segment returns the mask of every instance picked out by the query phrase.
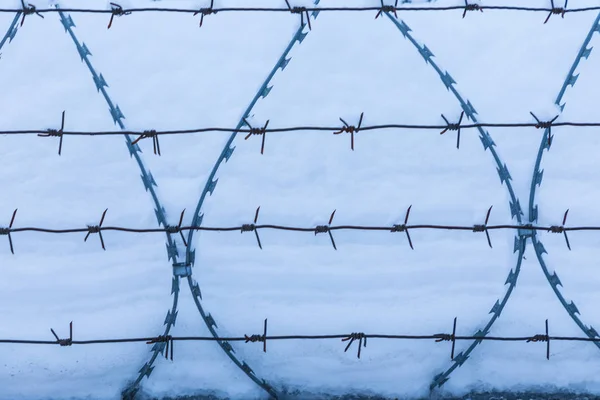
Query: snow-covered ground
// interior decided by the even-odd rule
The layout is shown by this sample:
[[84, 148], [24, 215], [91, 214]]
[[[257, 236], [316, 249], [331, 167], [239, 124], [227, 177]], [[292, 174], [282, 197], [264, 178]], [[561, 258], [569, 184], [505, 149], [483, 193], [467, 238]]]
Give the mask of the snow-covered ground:
[[[514, 251], [515, 231], [493, 231], [491, 250], [483, 233], [420, 230], [411, 233], [415, 248], [412, 252], [403, 233], [369, 232], [335, 232], [337, 252], [324, 234], [261, 231], [262, 251], [251, 233], [196, 233], [191, 244], [197, 251], [193, 272], [202, 292], [202, 305], [215, 319], [221, 336], [261, 333], [264, 318], [268, 318], [270, 335], [349, 333], [430, 334], [451, 331], [453, 317], [458, 317], [457, 334], [469, 335], [484, 327], [496, 300], [505, 297], [520, 254]], [[260, 154], [260, 137], [235, 138], [233, 156], [217, 170], [218, 185], [202, 206], [204, 226], [249, 224], [260, 205], [260, 222], [311, 227], [325, 224], [335, 208], [335, 224], [388, 225], [402, 223], [407, 207], [412, 205], [410, 222], [461, 225], [481, 224], [490, 205], [494, 205], [489, 224], [513, 223], [506, 184], [501, 184], [492, 153], [483, 147], [476, 129], [462, 130], [460, 151], [455, 147], [456, 132], [398, 130], [359, 132], [352, 152], [348, 135], [314, 132], [267, 134], [264, 156]], [[143, 13], [116, 18], [108, 31], [108, 15], [72, 14], [75, 36], [93, 53], [89, 60], [106, 81], [108, 94], [125, 116], [124, 125], [131, 130], [235, 126], [300, 25], [299, 17], [284, 13], [223, 13], [205, 17], [203, 27], [189, 14]], [[84, 244], [82, 235], [12, 234], [16, 254], [11, 255], [6, 236], [0, 237], [0, 338], [52, 340], [51, 327], [63, 338], [73, 320], [75, 340], [162, 335], [166, 313], [172, 306], [172, 270], [162, 235], [105, 232], [106, 252], [95, 234]], [[340, 116], [353, 125], [364, 111], [364, 123], [442, 124], [441, 114], [455, 122], [463, 109], [432, 67], [388, 17], [374, 20], [374, 13], [320, 13], [307, 37], [290, 50], [291, 62], [272, 79], [273, 90], [249, 112], [255, 126], [338, 125]], [[530, 111], [546, 121], [561, 111], [553, 103], [598, 13], [590, 12], [554, 16], [544, 25], [545, 13], [489, 11], [461, 16], [462, 12], [398, 12], [416, 40], [432, 51], [435, 63], [454, 78], [457, 90], [476, 108], [479, 122], [530, 122]], [[0, 226], [7, 226], [14, 209], [19, 208], [14, 227], [69, 228], [96, 224], [107, 207], [106, 226], [157, 227], [154, 205], [122, 136], [65, 137], [60, 158], [57, 138], [43, 139], [32, 135], [0, 137]], [[449, 342], [370, 340], [359, 359], [339, 341], [271, 341], [265, 354], [260, 344], [232, 344], [237, 355], [278, 392], [367, 393], [408, 398], [427, 395], [434, 377], [452, 367]], [[62, 110], [66, 110], [66, 130], [118, 130], [85, 64], [56, 13], [27, 17], [12, 42], [4, 44], [0, 61], [0, 130], [59, 128]], [[0, 360], [0, 399], [118, 398], [152, 354], [150, 344], [67, 346], [2, 345]], [[484, 342], [439, 390], [457, 395], [480, 390], [572, 390], [599, 394], [600, 351], [592, 343], [552, 342], [549, 362], [543, 344]], [[541, 225], [559, 225], [565, 210], [570, 208], [568, 225], [600, 225], [597, 129], [590, 128], [553, 128], [554, 142], [542, 160], [543, 182], [536, 195]], [[186, 208], [185, 224], [190, 224], [199, 198], [229, 133], [161, 136], [161, 157], [152, 154], [152, 140], [141, 140], [142, 159], [158, 185], [156, 191], [172, 225]], [[176, 342], [174, 362], [159, 356], [150, 378], [141, 380], [141, 392], [157, 396], [212, 393], [237, 399], [257, 399], [269, 396], [238, 369], [214, 342]], [[543, 332], [546, 318], [552, 335], [584, 336], [555, 297], [528, 239], [516, 286], [490, 334], [527, 336]], [[575, 301], [585, 324], [600, 325], [597, 259], [599, 233], [570, 233], [571, 252], [560, 235], [541, 232], [548, 268], [559, 275], [566, 299]], [[506, 163], [526, 224], [531, 181], [542, 129], [489, 129], [502, 163]], [[559, 120], [598, 121], [600, 55], [594, 50], [577, 68], [578, 82], [565, 93], [566, 106]], [[179, 336], [210, 336], [183, 278], [176, 322], [170, 333]], [[130, 0], [122, 6], [206, 7], [209, 2], [166, 0], [159, 2]], [[379, 5], [378, 0], [321, 0], [321, 6]], [[64, 1], [60, 6], [106, 8], [107, 1]], [[251, 0], [218, 0], [216, 6], [248, 6]], [[284, 0], [252, 0], [251, 5], [281, 7]], [[2, 36], [15, 14], [0, 13]], [[597, 6], [597, 1], [578, 0], [572, 7]], [[465, 4], [458, 0], [439, 0], [435, 6]], [[2, 7], [21, 7], [18, 0], [2, 0]], [[548, 7], [547, 1], [529, 0], [526, 5]], [[593, 35], [589, 47], [596, 46], [600, 35]], [[471, 343], [458, 342], [457, 354]], [[48, 1], [31, 1], [42, 8]]]

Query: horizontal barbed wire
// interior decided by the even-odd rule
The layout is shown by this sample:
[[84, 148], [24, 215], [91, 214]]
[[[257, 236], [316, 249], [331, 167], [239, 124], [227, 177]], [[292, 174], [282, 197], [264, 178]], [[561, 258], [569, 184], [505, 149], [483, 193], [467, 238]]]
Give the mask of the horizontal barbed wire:
[[409, 231], [421, 229], [434, 230], [448, 230], [469, 231], [479, 233], [485, 233], [489, 247], [492, 247], [489, 231], [494, 230], [517, 230], [520, 235], [527, 235], [527, 232], [538, 231], [545, 231], [563, 234], [568, 248], [572, 249], [566, 232], [579, 231], [600, 231], [600, 226], [582, 226], [566, 227], [565, 225], [569, 210], [566, 211], [562, 220], [562, 225], [543, 226], [530, 224], [516, 224], [488, 225], [492, 207], [488, 209], [484, 224], [464, 225], [417, 224], [408, 224], [412, 204], [406, 212], [403, 224], [384, 225], [331, 225], [337, 210], [333, 211], [327, 224], [310, 227], [270, 224], [257, 224], [260, 207], [257, 208], [254, 218], [253, 223], [231, 226], [203, 226], [199, 225], [187, 226], [182, 226], [185, 210], [180, 214], [179, 225], [153, 228], [135, 228], [103, 225], [108, 208], [103, 212], [98, 225], [87, 225], [81, 228], [54, 229], [39, 227], [13, 227], [17, 212], [15, 209], [8, 227], [0, 227], [0, 235], [8, 236], [11, 251], [14, 255], [14, 249], [11, 234], [22, 232], [34, 232], [54, 234], [86, 233], [85, 242], [91, 234], [98, 234], [103, 249], [106, 250], [103, 238], [102, 232], [113, 231], [132, 233], [161, 233], [180, 234], [183, 242], [187, 248], [187, 243], [183, 235], [183, 231], [204, 231], [229, 232], [233, 231], [248, 232], [254, 232], [258, 246], [263, 249], [258, 230], [271, 230], [288, 231], [319, 234], [324, 232], [329, 235], [333, 248], [337, 250], [337, 246], [331, 232], [338, 231], [384, 231], [394, 233], [405, 232], [410, 248], [414, 249], [412, 240]]
[[[457, 131], [457, 149], [460, 143], [460, 133], [461, 129], [486, 128], [525, 128], [548, 129], [555, 127], [573, 127], [577, 128], [590, 127], [600, 127], [600, 122], [582, 122], [572, 121], [556, 122], [557, 116], [550, 120], [541, 120], [531, 112], [535, 122], [481, 123], [462, 123], [464, 112], [460, 116], [458, 122], [450, 122], [442, 113], [441, 117], [446, 124], [408, 124], [400, 123], [369, 125], [361, 125], [365, 114], [361, 113], [357, 126], [349, 124], [341, 118], [342, 125], [334, 126], [325, 126], [321, 125], [313, 126], [302, 125], [277, 128], [268, 128], [270, 119], [261, 127], [255, 127], [245, 120], [246, 128], [209, 127], [173, 130], [157, 130], [153, 129], [138, 131], [131, 130], [107, 131], [70, 131], [64, 130], [65, 122], [65, 114], [63, 111], [60, 129], [38, 129], [0, 130], [0, 135], [26, 135], [35, 134], [42, 138], [56, 137], [60, 139], [59, 146], [59, 156], [61, 153], [64, 136], [96, 136], [131, 135], [139, 136], [132, 143], [136, 144], [143, 139], [152, 139], [154, 147], [154, 153], [160, 155], [160, 145], [158, 141], [159, 136], [194, 134], [216, 132], [232, 133], [236, 132], [246, 134], [246, 140], [251, 136], [256, 135], [263, 136], [263, 140], [260, 153], [264, 153], [265, 142], [264, 137], [269, 133], [277, 133], [311, 131], [323, 131], [335, 134], [349, 133], [351, 137], [351, 149], [354, 150], [354, 135], [363, 132], [394, 129], [431, 130], [440, 130], [440, 135], [450, 131]], [[551, 136], [547, 139], [551, 141]]]
[[[101, 131], [58, 131], [50, 129], [30, 129], [8, 130], [0, 130], [0, 135], [22, 135], [33, 134], [44, 135], [57, 133], [53, 136], [104, 136], [129, 134], [130, 135], [153, 135], [157, 136], [164, 135], [172, 135], [215, 132], [223, 132], [230, 133], [234, 132], [245, 133], [254, 133], [258, 129], [263, 133], [276, 133], [306, 131], [344, 131], [345, 126], [294, 126], [277, 128], [243, 128], [239, 129], [223, 127], [210, 127], [187, 129], [159, 130], [145, 130], [141, 131], [137, 130]], [[459, 125], [455, 124], [434, 124], [430, 125], [424, 124], [384, 124], [355, 127], [355, 133], [362, 131], [369, 131], [389, 129], [441, 130], [456, 126], [457, 129], [486, 128], [546, 128], [539, 123], [527, 122], [525, 123], [483, 123], [463, 124]], [[600, 127], [600, 122], [552, 122], [552, 127]]]
[[[61, 8], [60, 11], [71, 13], [112, 14], [119, 16], [145, 12], [185, 13], [190, 14], [213, 14], [227, 12], [275, 12], [297, 14], [305, 12], [361, 12], [428, 11], [481, 11], [485, 10], [533, 12], [540, 12], [564, 15], [564, 14], [594, 11], [600, 10], [600, 6], [594, 6], [574, 8], [558, 7], [536, 7], [501, 5], [488, 5], [484, 6], [476, 3], [468, 3], [464, 5], [448, 6], [398, 6], [390, 5], [354, 7], [302, 7], [298, 6], [286, 7], [221, 7], [187, 8], [151, 7], [129, 8], [124, 8], [115, 3], [110, 3], [114, 6], [110, 9], [70, 8]], [[22, 8], [0, 8], [0, 12], [9, 13], [23, 12], [28, 15], [33, 14], [56, 13], [59, 9], [51, 8], [38, 8], [30, 4]]]
[[[256, 343], [262, 343], [264, 353], [267, 349], [267, 341], [288, 340], [324, 340], [339, 339], [347, 343], [344, 352], [350, 348], [354, 341], [358, 341], [357, 357], [360, 358], [362, 347], [366, 347], [368, 339], [415, 340], [435, 340], [435, 342], [452, 342], [451, 358], [454, 359], [455, 345], [456, 341], [469, 341], [473, 340], [482, 341], [517, 342], [533, 343], [540, 342], [546, 342], [546, 355], [549, 360], [550, 353], [550, 341], [600, 342], [600, 337], [593, 337], [553, 336], [549, 335], [549, 329], [548, 320], [545, 321], [545, 333], [528, 336], [498, 336], [470, 335], [464, 336], [456, 334], [457, 324], [457, 318], [454, 317], [452, 333], [441, 333], [422, 335], [394, 334], [370, 334], [362, 332], [355, 332], [347, 334], [285, 335], [267, 335], [267, 319], [264, 320], [263, 333], [240, 336], [224, 337], [216, 338], [212, 336], [162, 336], [77, 340], [73, 340], [73, 321], [69, 325], [69, 337], [61, 339], [52, 328], [51, 331], [56, 340], [4, 339], [0, 339], [0, 344], [39, 345], [57, 345], [62, 346], [104, 344], [131, 343], [144, 342], [148, 344], [160, 344], [164, 346], [158, 350], [162, 353], [166, 349], [165, 354], [168, 358], [169, 344], [171, 348], [171, 359], [173, 359], [173, 342], [178, 341], [214, 341]], [[462, 352], [455, 357], [461, 357]]]

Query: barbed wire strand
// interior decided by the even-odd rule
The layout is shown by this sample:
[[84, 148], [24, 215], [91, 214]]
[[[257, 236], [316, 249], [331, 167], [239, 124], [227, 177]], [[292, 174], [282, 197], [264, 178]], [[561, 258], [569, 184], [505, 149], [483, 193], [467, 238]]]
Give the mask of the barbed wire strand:
[[[176, 8], [160, 7], [124, 8], [117, 3], [111, 2], [111, 9], [73, 8], [61, 8], [61, 11], [68, 13], [109, 14], [113, 16], [129, 15], [135, 13], [157, 12], [202, 15], [232, 12], [265, 12], [299, 14], [307, 12], [370, 12], [374, 13], [383, 12], [422, 12], [459, 11], [463, 12], [468, 11], [508, 11], [549, 13], [562, 16], [571, 13], [576, 13], [596, 11], [600, 11], [600, 6], [578, 7], [573, 8], [557, 7], [551, 3], [551, 7], [537, 7], [502, 5], [488, 5], [484, 6], [468, 2], [464, 5], [446, 6], [395, 6], [391, 5], [352, 7], [235, 7]], [[22, 8], [0, 8], [0, 13], [12, 13], [21, 12], [25, 15], [53, 13], [59, 12], [54, 8], [38, 8], [31, 3]]]
[[0, 235], [8, 236], [11, 251], [14, 255], [13, 240], [14, 233], [31, 232], [54, 234], [86, 233], [85, 242], [91, 234], [99, 234], [102, 249], [106, 249], [102, 233], [112, 231], [141, 234], [154, 233], [179, 234], [187, 248], [187, 244], [182, 233], [188, 231], [227, 232], [238, 231], [242, 233], [247, 232], [254, 232], [258, 245], [262, 250], [262, 243], [259, 236], [258, 231], [265, 230], [287, 231], [318, 234], [327, 233], [331, 240], [333, 247], [337, 249], [332, 233], [336, 231], [379, 231], [395, 233], [404, 232], [407, 237], [410, 248], [414, 249], [412, 240], [408, 231], [415, 230], [436, 230], [469, 231], [477, 233], [485, 233], [489, 247], [492, 247], [489, 231], [500, 230], [517, 230], [521, 235], [525, 232], [544, 231], [563, 234], [567, 247], [571, 251], [571, 244], [566, 232], [585, 231], [600, 231], [600, 226], [565, 226], [569, 209], [565, 212], [561, 225], [506, 224], [488, 225], [492, 206], [487, 210], [484, 224], [464, 225], [430, 224], [408, 224], [408, 218], [412, 205], [407, 210], [403, 224], [383, 225], [331, 225], [336, 211], [331, 214], [327, 225], [317, 225], [313, 227], [272, 224], [256, 224], [260, 208], [259, 206], [255, 212], [254, 223], [230, 226], [222, 226], [182, 225], [185, 209], [181, 214], [178, 225], [153, 228], [136, 228], [121, 226], [109, 226], [103, 225], [107, 211], [104, 211], [99, 224], [78, 228], [66, 228], [60, 229], [40, 227], [13, 227], [18, 210], [14, 210], [8, 227], [0, 227]]
[[[128, 135], [139, 136], [131, 143], [135, 145], [147, 138], [153, 141], [154, 154], [161, 155], [160, 145], [158, 140], [158, 136], [184, 135], [206, 133], [246, 133], [245, 139], [247, 140], [254, 135], [262, 136], [261, 154], [264, 154], [265, 146], [265, 138], [267, 133], [310, 132], [330, 132], [336, 135], [344, 133], [349, 133], [351, 137], [351, 149], [354, 150], [355, 142], [355, 134], [362, 132], [389, 130], [440, 130], [440, 135], [450, 131], [457, 131], [457, 149], [460, 145], [460, 131], [466, 129], [497, 128], [511, 129], [525, 128], [548, 129], [550, 133], [552, 127], [571, 127], [575, 128], [600, 127], [600, 122], [582, 122], [572, 121], [556, 122], [557, 116], [550, 120], [540, 120], [535, 114], [531, 113], [536, 122], [480, 123], [468, 123], [462, 124], [462, 116], [457, 123], [450, 123], [442, 113], [441, 117], [446, 124], [416, 124], [394, 123], [362, 126], [364, 113], [361, 113], [358, 125], [350, 125], [340, 118], [344, 126], [304, 125], [275, 128], [268, 128], [269, 120], [261, 128], [253, 127], [246, 121], [247, 128], [209, 127], [186, 129], [178, 129], [158, 130], [152, 129], [140, 131], [129, 130], [109, 131], [64, 131], [65, 121], [65, 114], [63, 110], [60, 129], [34, 129], [0, 130], [0, 135], [36, 135], [44, 138], [59, 137], [59, 146], [58, 155], [62, 152], [63, 136], [75, 136], [82, 137]], [[549, 140], [553, 136], [548, 135]]]
[[452, 342], [451, 359], [454, 359], [454, 350], [456, 341], [486, 341], [503, 342], [546, 343], [546, 359], [550, 359], [550, 341], [588, 342], [600, 343], [600, 338], [565, 336], [553, 336], [549, 334], [549, 326], [548, 319], [545, 320], [545, 333], [528, 336], [497, 336], [475, 335], [456, 335], [457, 318], [454, 318], [452, 333], [418, 334], [373, 334], [361, 332], [357, 332], [338, 334], [315, 334], [267, 335], [267, 319], [265, 319], [263, 333], [239, 336], [224, 337], [204, 336], [179, 336], [163, 335], [147, 337], [110, 338], [100, 339], [75, 340], [73, 336], [73, 321], [69, 325], [69, 337], [61, 339], [54, 330], [50, 329], [56, 340], [14, 339], [0, 339], [0, 344], [27, 345], [58, 345], [62, 347], [69, 347], [75, 345], [117, 344], [143, 342], [147, 344], [165, 343], [160, 352], [168, 358], [170, 346], [170, 357], [173, 361], [173, 344], [177, 341], [203, 341], [210, 342], [219, 341], [253, 343], [263, 343], [263, 352], [267, 353], [267, 341], [310, 340], [326, 340], [339, 339], [343, 342], [347, 342], [344, 352], [348, 351], [354, 341], [358, 341], [357, 356], [360, 360], [361, 348], [367, 348], [367, 339], [404, 340], [433, 340], [437, 343], [446, 342]]

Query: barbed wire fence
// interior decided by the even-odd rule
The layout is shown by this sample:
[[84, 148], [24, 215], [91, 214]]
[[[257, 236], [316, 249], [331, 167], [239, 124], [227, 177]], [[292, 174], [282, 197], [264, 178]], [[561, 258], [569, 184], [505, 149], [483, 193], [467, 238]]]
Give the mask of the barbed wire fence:
[[[562, 306], [581, 331], [589, 338], [600, 338], [600, 336], [597, 331], [592, 325], [588, 325], [583, 322], [579, 309], [573, 300], [568, 301], [559, 288], [563, 285], [556, 272], [550, 273], [542, 254], [548, 253], [534, 229], [531, 233], [531, 239], [535, 253], [543, 273], [548, 283]], [[573, 87], [576, 83], [579, 76], [576, 71], [581, 62], [589, 58], [593, 47], [589, 47], [595, 33], [600, 33], [600, 12], [593, 22], [591, 27], [578, 52], [561, 86], [554, 103], [562, 114], [566, 104], [564, 97], [569, 87]], [[544, 154], [544, 150], [548, 151], [552, 148], [553, 137], [551, 126], [545, 128], [536, 157], [535, 165], [533, 171], [529, 196], [529, 219], [530, 223], [534, 223], [538, 221], [538, 206], [535, 199], [537, 192], [537, 187], [541, 186], [544, 172], [541, 165]], [[600, 343], [594, 341], [593, 343], [600, 349]]]
[[[102, 233], [112, 231], [135, 233], [165, 233], [167, 240], [167, 255], [173, 266], [172, 292], [173, 302], [166, 315], [164, 334], [154, 337], [140, 338], [73, 340], [72, 325], [69, 339], [60, 339], [52, 329], [56, 341], [44, 341], [24, 339], [0, 339], [0, 343], [15, 344], [41, 344], [65, 346], [110, 343], [145, 342], [152, 345], [150, 360], [141, 368], [137, 377], [123, 392], [123, 398], [134, 398], [144, 377], [149, 377], [159, 354], [173, 356], [173, 342], [186, 340], [216, 341], [228, 356], [244, 373], [273, 398], [278, 398], [277, 390], [263, 379], [259, 379], [247, 363], [240, 360], [229, 342], [262, 343], [266, 352], [266, 340], [311, 340], [340, 339], [347, 343], [345, 351], [358, 340], [358, 358], [362, 347], [366, 347], [367, 339], [399, 339], [452, 341], [451, 365], [446, 371], [435, 376], [430, 386], [431, 391], [443, 385], [454, 370], [465, 362], [475, 347], [485, 341], [509, 341], [546, 342], [548, 359], [551, 340], [592, 342], [600, 348], [600, 337], [594, 328], [585, 326], [578, 317], [578, 311], [573, 302], [568, 303], [558, 289], [560, 282], [556, 274], [550, 274], [542, 257], [545, 250], [535, 234], [540, 230], [563, 234], [567, 247], [571, 248], [567, 232], [600, 230], [594, 226], [565, 227], [568, 211], [564, 215], [561, 225], [544, 226], [536, 225], [535, 187], [541, 184], [542, 171], [540, 167], [543, 150], [550, 149], [552, 142], [552, 127], [599, 127], [599, 122], [561, 122], [558, 115], [550, 120], [540, 120], [531, 112], [534, 122], [484, 123], [477, 120], [475, 107], [455, 89], [456, 82], [447, 71], [442, 70], [435, 61], [431, 50], [415, 40], [408, 25], [397, 15], [406, 12], [427, 12], [458, 11], [464, 19], [469, 12], [508, 11], [546, 13], [545, 24], [554, 15], [564, 18], [567, 14], [595, 11], [600, 11], [600, 6], [576, 8], [569, 8], [567, 0], [561, 8], [550, 0], [550, 7], [528, 7], [504, 5], [483, 5], [466, 1], [464, 5], [447, 7], [386, 4], [382, 0], [373, 7], [321, 7], [318, 0], [314, 0], [314, 7], [298, 7], [285, 0], [285, 7], [268, 7], [217, 8], [212, 0], [209, 7], [194, 9], [160, 7], [126, 8], [112, 2], [109, 9], [67, 8], [38, 8], [22, 0], [20, 8], [0, 8], [0, 13], [14, 13], [15, 17], [0, 44], [0, 48], [12, 41], [29, 16], [57, 14], [92, 76], [95, 86], [107, 102], [113, 121], [120, 127], [121, 131], [65, 131], [65, 112], [59, 129], [0, 131], [3, 135], [21, 135], [34, 134], [42, 137], [59, 139], [58, 154], [62, 153], [64, 136], [84, 136], [125, 135], [127, 147], [138, 165], [144, 186], [154, 203], [159, 228], [134, 228], [103, 225], [106, 210], [97, 225], [89, 225], [84, 228], [55, 229], [39, 227], [14, 227], [16, 209], [8, 226], [0, 228], [0, 235], [8, 237], [10, 249], [14, 254], [13, 233], [34, 232], [60, 234], [85, 233], [85, 241], [93, 234], [98, 234], [101, 246], [105, 249]], [[505, 229], [516, 230], [515, 242], [516, 264], [509, 272], [505, 295], [495, 302], [490, 312], [491, 317], [485, 326], [470, 336], [456, 336], [456, 318], [452, 334], [415, 335], [352, 334], [268, 336], [266, 319], [263, 334], [221, 338], [217, 333], [215, 320], [201, 305], [200, 285], [192, 279], [192, 267], [195, 261], [193, 234], [197, 231], [229, 231], [254, 232], [258, 246], [263, 248], [258, 231], [266, 229], [328, 234], [333, 248], [337, 248], [332, 232], [342, 230], [404, 232], [411, 249], [413, 245], [409, 231], [418, 229], [455, 230], [485, 233], [488, 245], [493, 246], [488, 231]], [[255, 136], [262, 136], [261, 153], [264, 153], [266, 134], [305, 131], [324, 131], [336, 134], [350, 134], [350, 148], [354, 150], [356, 134], [386, 129], [440, 130], [440, 134], [456, 131], [459, 148], [461, 129], [476, 129], [485, 151], [489, 150], [494, 160], [501, 183], [506, 186], [510, 199], [509, 205], [514, 224], [488, 225], [491, 207], [482, 225], [429, 225], [408, 224], [409, 207], [403, 224], [387, 226], [332, 225], [333, 212], [328, 224], [310, 227], [258, 224], [258, 208], [252, 223], [235, 226], [213, 227], [203, 226], [201, 209], [208, 194], [212, 195], [217, 183], [216, 174], [221, 164], [229, 160], [234, 150], [232, 144], [238, 133], [246, 134], [245, 139]], [[158, 130], [129, 131], [123, 123], [124, 115], [108, 94], [104, 77], [95, 70], [90, 61], [91, 51], [75, 37], [73, 19], [68, 13], [109, 15], [108, 30], [117, 17], [148, 12], [189, 14], [200, 19], [199, 26], [203, 25], [205, 17], [219, 13], [236, 12], [268, 12], [300, 16], [300, 26], [235, 128], [214, 127], [183, 130]], [[278, 70], [283, 71], [290, 61], [289, 54], [295, 45], [302, 43], [320, 12], [370, 12], [377, 18], [384, 16], [390, 20], [440, 78], [445, 87], [455, 96], [462, 110], [458, 122], [451, 122], [442, 114], [443, 124], [413, 125], [400, 123], [384, 125], [362, 125], [364, 114], [360, 115], [358, 124], [352, 125], [340, 118], [342, 125], [268, 128], [269, 120], [261, 127], [252, 127], [248, 121], [251, 112], [258, 100], [267, 96], [271, 90], [270, 82]], [[183, 225], [184, 213], [180, 217], [178, 225], [170, 225], [157, 192], [157, 183], [140, 156], [139, 141], [152, 138], [154, 154], [160, 155], [159, 136], [219, 132], [231, 134], [215, 164], [199, 199], [191, 224]], [[490, 329], [499, 316], [515, 288], [528, 238], [531, 239], [543, 271], [561, 303], [587, 337], [549, 336], [547, 320], [544, 334], [518, 337], [495, 337], [489, 335]], [[530, 198], [528, 224], [523, 221], [523, 211], [512, 187], [510, 174], [495, 148], [495, 144], [486, 128], [528, 128], [545, 129], [535, 167]], [[187, 278], [199, 314], [211, 333], [210, 337], [181, 337], [169, 335], [176, 321], [180, 278]], [[589, 57], [591, 50], [588, 46], [594, 32], [600, 32], [599, 15], [583, 44], [556, 101], [562, 112], [562, 98], [568, 86], [574, 86], [578, 76], [574, 73], [580, 61]], [[473, 341], [466, 350], [454, 355], [456, 341]], [[179, 258], [180, 243], [173, 235], [179, 235], [185, 251], [185, 261]], [[462, 123], [465, 114], [470, 123]], [[188, 232], [187, 241], [183, 233]]]

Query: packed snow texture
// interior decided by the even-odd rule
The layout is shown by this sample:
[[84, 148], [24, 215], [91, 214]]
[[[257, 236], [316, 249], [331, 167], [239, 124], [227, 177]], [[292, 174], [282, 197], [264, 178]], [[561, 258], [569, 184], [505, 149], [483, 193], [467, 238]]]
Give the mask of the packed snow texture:
[[[492, 249], [481, 232], [420, 230], [410, 232], [415, 249], [411, 250], [403, 233], [335, 231], [336, 252], [325, 234], [262, 231], [260, 250], [252, 233], [204, 232], [195, 235], [196, 260], [192, 274], [201, 287], [205, 309], [212, 314], [223, 337], [261, 333], [264, 318], [269, 318], [269, 335], [350, 333], [428, 334], [450, 333], [454, 316], [458, 318], [457, 334], [470, 335], [488, 323], [491, 307], [506, 291], [505, 279], [515, 266], [514, 230], [491, 231]], [[236, 226], [251, 222], [260, 205], [259, 223], [306, 226], [324, 225], [335, 208], [334, 224], [385, 225], [402, 224], [406, 209], [412, 204], [410, 223], [461, 225], [482, 224], [488, 207], [494, 205], [489, 224], [512, 224], [508, 193], [475, 129], [462, 129], [460, 150], [456, 150], [456, 132], [397, 130], [358, 132], [351, 152], [349, 135], [326, 132], [268, 133], [264, 155], [260, 154], [260, 137], [237, 135], [233, 157], [218, 170], [218, 186], [202, 207], [206, 226]], [[127, 129], [182, 129], [213, 126], [234, 127], [299, 26], [301, 17], [285, 13], [231, 13], [205, 16], [203, 26], [190, 14], [140, 13], [116, 18], [108, 31], [108, 14], [72, 14], [75, 35], [89, 47], [94, 68], [106, 78], [109, 94], [123, 112]], [[15, 255], [10, 254], [7, 237], [0, 237], [0, 338], [52, 340], [51, 327], [64, 338], [72, 320], [76, 340], [161, 335], [165, 314], [171, 306], [172, 267], [166, 255], [164, 234], [106, 233], [104, 252], [96, 236], [26, 233], [12, 233]], [[374, 19], [374, 13], [324, 12], [316, 18], [306, 39], [292, 48], [290, 64], [273, 78], [273, 90], [252, 110], [250, 122], [255, 126], [340, 125], [339, 116], [353, 125], [364, 111], [364, 124], [443, 124], [441, 114], [456, 122], [462, 109], [434, 70], [388, 18]], [[553, 102], [595, 18], [596, 11], [554, 16], [544, 25], [545, 13], [485, 11], [463, 12], [398, 12], [419, 42], [429, 47], [440, 67], [451, 74], [460, 93], [474, 105], [480, 122], [532, 122], [530, 111], [546, 121], [560, 112]], [[14, 209], [19, 208], [14, 227], [70, 228], [96, 224], [107, 207], [105, 225], [157, 228], [154, 206], [122, 136], [65, 137], [60, 158], [57, 138], [3, 135], [0, 139], [0, 226], [7, 226]], [[371, 339], [358, 360], [353, 346], [346, 354], [340, 341], [269, 341], [267, 354], [260, 344], [233, 343], [236, 354], [275, 388], [320, 393], [371, 393], [408, 398], [427, 395], [434, 376], [451, 366], [449, 343]], [[67, 130], [116, 130], [106, 103], [55, 13], [28, 17], [12, 42], [5, 44], [0, 61], [0, 130], [57, 128], [64, 109]], [[78, 346], [1, 345], [0, 399], [78, 398], [115, 399], [150, 357], [150, 345], [139, 343]], [[549, 362], [543, 344], [483, 342], [442, 388], [457, 396], [473, 390], [569, 390], [599, 393], [600, 352], [592, 343], [552, 342]], [[559, 225], [565, 210], [570, 208], [568, 225], [600, 225], [597, 128], [553, 128], [554, 142], [543, 160], [544, 178], [537, 195], [540, 225]], [[188, 224], [206, 180], [229, 135], [225, 133], [160, 136], [161, 157], [153, 155], [151, 139], [141, 140], [142, 156], [158, 185], [158, 194], [173, 225], [184, 208]], [[160, 357], [150, 378], [142, 380], [142, 391], [154, 396], [212, 393], [237, 399], [260, 399], [268, 395], [238, 370], [214, 342], [176, 342], [174, 362]], [[552, 335], [583, 336], [553, 294], [528, 241], [517, 286], [490, 334], [527, 336], [543, 332], [546, 318]], [[540, 232], [549, 268], [560, 276], [565, 296], [575, 301], [585, 324], [600, 325], [597, 258], [600, 235], [595, 232], [571, 232], [569, 252], [561, 235]], [[527, 204], [533, 169], [543, 129], [489, 129], [528, 220]], [[580, 64], [578, 84], [568, 89], [562, 121], [598, 121], [600, 55], [595, 50]], [[209, 336], [187, 287], [182, 282], [178, 317], [172, 336]], [[209, 2], [166, 0], [158, 2], [130, 0], [121, 6], [206, 7]], [[321, 6], [379, 5], [378, 0], [322, 0]], [[107, 8], [107, 1], [64, 1], [61, 6]], [[246, 7], [251, 0], [217, 0], [217, 6]], [[252, 0], [251, 5], [281, 7], [284, 0]], [[15, 14], [0, 12], [0, 27], [7, 29]], [[461, 0], [442, 0], [428, 5], [463, 5]], [[18, 0], [3, 0], [2, 8], [21, 7]], [[527, 6], [548, 7], [548, 1], [530, 0]], [[579, 0], [575, 6], [598, 5], [595, 1]], [[457, 354], [471, 343], [458, 342]], [[30, 1], [42, 8], [48, 1]], [[482, 6], [504, 3], [486, 0]]]

